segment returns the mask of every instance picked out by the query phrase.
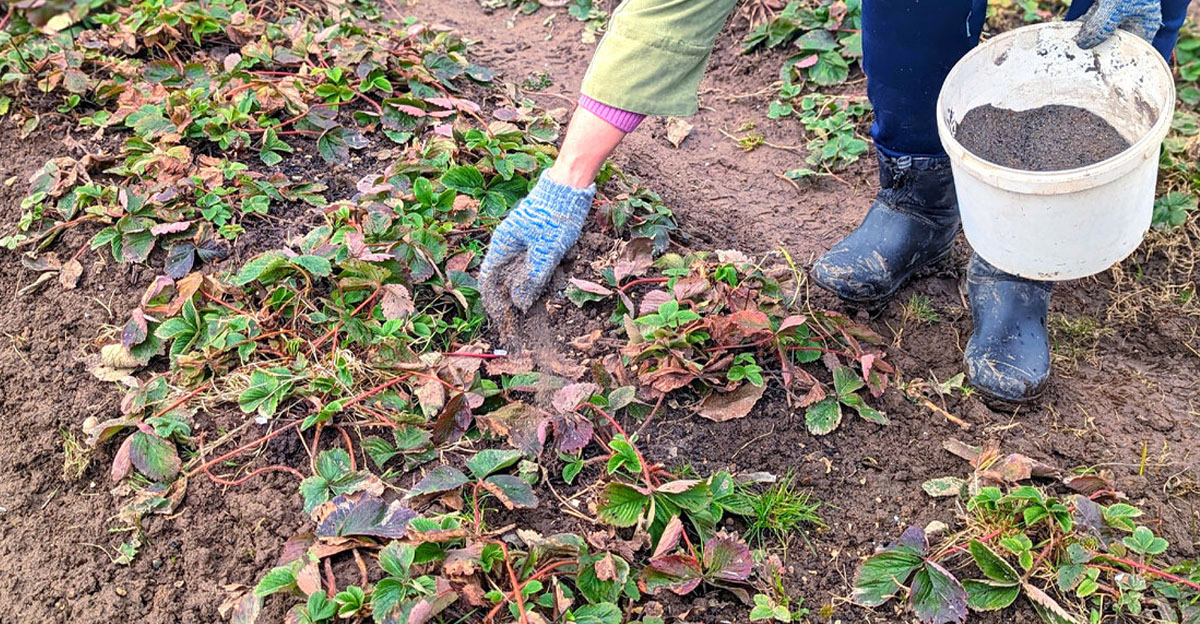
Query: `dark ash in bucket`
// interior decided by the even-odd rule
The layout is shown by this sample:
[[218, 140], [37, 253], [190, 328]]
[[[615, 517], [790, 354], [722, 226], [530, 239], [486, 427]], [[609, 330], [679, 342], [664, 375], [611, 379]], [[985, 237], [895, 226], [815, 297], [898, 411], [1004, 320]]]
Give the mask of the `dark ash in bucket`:
[[1011, 168], [1032, 171], [1059, 171], [1087, 166], [1110, 158], [1129, 148], [1131, 143], [1101, 117], [1081, 108], [1064, 105], [1050, 105], [1019, 112], [987, 105], [970, 110], [959, 124], [955, 137], [967, 150], [989, 162]]

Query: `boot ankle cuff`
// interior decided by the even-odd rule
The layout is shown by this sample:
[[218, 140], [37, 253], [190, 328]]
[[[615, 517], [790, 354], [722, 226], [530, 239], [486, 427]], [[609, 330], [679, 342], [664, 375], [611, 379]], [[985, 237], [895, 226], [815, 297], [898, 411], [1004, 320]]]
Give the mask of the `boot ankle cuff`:
[[991, 282], [1005, 281], [1032, 285], [1048, 292], [1052, 291], [1055, 282], [1051, 281], [1029, 279], [1005, 272], [989, 263], [976, 253], [973, 253], [968, 266], [968, 280]]
[[890, 172], [911, 171], [921, 172], [926, 171], [937, 171], [950, 170], [950, 160], [948, 156], [942, 155], [908, 155], [890, 154], [877, 149], [877, 156], [881, 170]]
[[957, 226], [957, 202], [949, 158], [938, 156], [890, 156], [881, 152], [878, 154], [880, 190], [876, 199], [894, 208], [906, 212], [955, 220]]

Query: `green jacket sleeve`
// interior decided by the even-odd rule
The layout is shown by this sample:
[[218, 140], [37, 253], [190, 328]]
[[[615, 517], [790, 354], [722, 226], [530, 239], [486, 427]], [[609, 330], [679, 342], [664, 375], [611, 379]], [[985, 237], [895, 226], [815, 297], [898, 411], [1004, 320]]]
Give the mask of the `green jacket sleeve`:
[[665, 116], [686, 116], [694, 114], [698, 107], [697, 92], [715, 40], [738, 0], [625, 0], [614, 12], [607, 32], [598, 47], [583, 82], [582, 93], [607, 105], [642, 114]]

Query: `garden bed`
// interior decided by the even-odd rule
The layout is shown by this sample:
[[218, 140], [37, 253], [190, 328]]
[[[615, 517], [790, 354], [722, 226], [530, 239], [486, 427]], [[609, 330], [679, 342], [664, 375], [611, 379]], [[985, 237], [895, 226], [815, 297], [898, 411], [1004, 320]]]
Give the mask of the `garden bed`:
[[[823, 505], [816, 511], [824, 525], [808, 524], [756, 545], [781, 558], [784, 594], [811, 610], [810, 621], [897, 621], [891, 606], [872, 611], [851, 604], [852, 580], [864, 558], [912, 525], [955, 524], [958, 500], [926, 496], [921, 484], [945, 476], [967, 477], [971, 467], [943, 447], [950, 438], [1024, 454], [1069, 473], [1084, 468], [1111, 471], [1112, 485], [1145, 513], [1140, 522], [1171, 543], [1164, 565], [1200, 555], [1200, 385], [1200, 322], [1193, 303], [1163, 304], [1154, 276], [1174, 277], [1196, 239], [1194, 233], [1154, 233], [1147, 247], [1114, 273], [1059, 286], [1054, 299], [1055, 380], [1041, 404], [1012, 414], [992, 411], [978, 398], [951, 386], [941, 393], [928, 390], [957, 376], [971, 320], [959, 285], [969, 251], [961, 240], [951, 263], [912, 283], [878, 318], [851, 317], [884, 338], [879, 348], [896, 371], [882, 396], [866, 400], [891, 420], [886, 427], [855, 417], [849, 409], [841, 426], [827, 435], [811, 435], [799, 396], [778, 384], [779, 368], [760, 359], [770, 383], [749, 415], [716, 423], [695, 414], [702, 395], [694, 387], [644, 398], [645, 410], [617, 415], [645, 459], [684, 479], [718, 474], [787, 476]], [[0, 487], [0, 551], [11, 573], [0, 581], [0, 597], [14, 621], [104, 622], [137, 618], [149, 623], [218, 621], [218, 608], [279, 565], [288, 538], [314, 530], [293, 474], [279, 470], [227, 487], [194, 473], [181, 504], [165, 515], [145, 514], [137, 531], [118, 514], [147, 482], [109, 477], [124, 434], [90, 449], [81, 426], [88, 416], [100, 421], [121, 416], [122, 390], [90, 373], [100, 348], [117, 341], [148, 285], [162, 272], [165, 252], [150, 255], [150, 266], [116, 262], [108, 250], [87, 245], [101, 226], [85, 224], [67, 229], [49, 248], [62, 262], [77, 255], [84, 272], [73, 289], [55, 279], [19, 294], [40, 276], [28, 257], [0, 252], [1, 320], [5, 342], [0, 350], [0, 411], [7, 425], [0, 435], [0, 462], [9, 467]], [[679, 148], [668, 142], [668, 121], [651, 119], [620, 148], [614, 163], [658, 193], [679, 224], [674, 251], [738, 250], [771, 266], [809, 312], [843, 309], [837, 301], [788, 274], [781, 248], [802, 268], [861, 220], [874, 193], [876, 167], [866, 158], [828, 175], [791, 180], [779, 175], [803, 165], [803, 150], [760, 146], [749, 152], [727, 135], [743, 135], [750, 120], [771, 145], [800, 146], [806, 136], [795, 120], [766, 118], [781, 59], [775, 51], [740, 55], [741, 29], [722, 36], [702, 90], [702, 109]], [[541, 17], [485, 13], [475, 0], [438, 0], [404, 8], [421, 23], [444, 24], [471, 41], [470, 61], [500, 73], [495, 83], [523, 83], [547, 72], [551, 85], [523, 95], [561, 119], [594, 47], [582, 41], [586, 25], [560, 13], [551, 31]], [[623, 327], [610, 321], [614, 298], [578, 307], [563, 296], [573, 279], [605, 284], [601, 272], [623, 248], [612, 230], [591, 222], [580, 246], [521, 330], [537, 354], [535, 370], [576, 381], [590, 381], [591, 365], [621, 351], [629, 339]], [[48, 103], [23, 102], [42, 119], [37, 129], [24, 138], [12, 115], [3, 118], [0, 235], [13, 231], [32, 177], [50, 158], [120, 150], [121, 127], [96, 140]], [[509, 510], [489, 498], [488, 527], [586, 535], [596, 531], [595, 492], [606, 480], [604, 463], [589, 463], [570, 486], [560, 478], [563, 462], [547, 449], [536, 510]], [[329, 203], [352, 199], [362, 178], [404, 158], [403, 152], [374, 132], [354, 159], [330, 166], [320, 158], [314, 141], [300, 138], [282, 166], [292, 182], [320, 182]], [[289, 244], [326, 220], [329, 212], [295, 200], [272, 203], [269, 215], [248, 217], [225, 257], [196, 267], [206, 274], [237, 273], [251, 258]], [[237, 403], [200, 393], [183, 459], [191, 469], [208, 461], [192, 454], [251, 420]], [[667, 621], [745, 622], [747, 610], [730, 591], [707, 586], [683, 598], [660, 592]], [[301, 438], [281, 434], [237, 459], [240, 466], [214, 465], [235, 479], [263, 466], [284, 465], [310, 476], [311, 429]], [[459, 469], [477, 448], [505, 448], [503, 435], [471, 435], [440, 458]], [[497, 91], [473, 84], [465, 88], [489, 122], [513, 105]], [[339, 590], [360, 581], [355, 561], [343, 552], [330, 566]], [[281, 594], [266, 598], [259, 622], [276, 622], [300, 600]], [[439, 463], [389, 475], [393, 499]], [[271, 417], [278, 427], [312, 415], [302, 401], [286, 402]], [[446, 621], [476, 621], [488, 611], [458, 603], [446, 611]], [[971, 621], [1038, 621], [1024, 601], [1015, 614], [973, 617]], [[144, 380], [174, 371], [161, 355], [135, 374]], [[223, 453], [272, 430], [255, 425], [218, 451]], [[613, 183], [603, 189], [602, 203], [620, 203], [629, 189]], [[489, 330], [471, 342], [505, 349], [506, 337]], [[227, 306], [253, 306], [260, 300], [212, 291]], [[269, 172], [256, 147], [240, 155], [256, 171]], [[720, 527], [740, 536], [748, 520], [731, 516]], [[648, 283], [628, 290], [638, 303], [658, 286]], [[827, 387], [831, 373], [816, 363], [808, 368]], [[853, 79], [840, 90], [861, 96], [864, 83]], [[339, 443], [331, 420], [322, 449]], [[121, 547], [137, 538], [136, 553], [123, 559]], [[652, 615], [641, 601], [629, 618]], [[606, 454], [592, 443], [583, 459]], [[353, 446], [377, 430], [356, 431]], [[180, 387], [172, 400], [200, 386]], [[370, 583], [382, 577], [372, 562]]]

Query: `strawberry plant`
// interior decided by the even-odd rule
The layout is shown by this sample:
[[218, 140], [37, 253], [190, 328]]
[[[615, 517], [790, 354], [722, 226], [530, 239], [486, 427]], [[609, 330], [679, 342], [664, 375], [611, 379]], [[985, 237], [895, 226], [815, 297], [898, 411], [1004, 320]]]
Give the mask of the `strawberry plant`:
[[767, 116], [775, 118], [797, 115], [811, 137], [807, 145], [809, 153], [805, 163], [818, 169], [800, 168], [787, 172], [787, 177], [796, 179], [833, 172], [857, 161], [868, 151], [869, 143], [857, 129], [863, 124], [871, 109], [866, 99], [859, 96], [832, 96], [816, 93], [801, 96], [798, 88], [784, 86], [780, 92], [780, 98], [772, 102]]
[[[686, 388], [702, 393], [699, 414], [717, 421], [745, 417], [762, 395], [768, 379], [778, 380], [786, 391], [804, 391], [798, 403], [808, 411], [806, 419], [813, 434], [828, 434], [841, 423], [842, 406], [851, 408], [868, 421], [887, 425], [886, 416], [867, 405], [858, 392], [865, 389], [874, 397], [883, 393], [891, 369], [879, 352], [863, 348], [863, 341], [881, 345], [881, 337], [839, 315], [815, 312], [810, 315], [795, 314], [786, 304], [786, 285], [772, 277], [772, 273], [738, 255], [664, 255], [652, 264], [662, 272], [662, 277], [643, 277], [620, 285], [628, 278], [644, 275], [651, 269], [649, 245], [635, 245], [636, 239], [612, 268], [602, 271], [606, 285], [574, 278], [565, 295], [579, 306], [616, 298], [615, 320], [621, 323], [629, 340], [622, 353], [632, 362], [643, 385], [656, 397]], [[820, 359], [832, 373], [834, 396], [830, 397], [824, 385], [801, 366]], [[625, 291], [642, 283], [666, 286], [645, 292], [639, 305]], [[777, 368], [769, 373], [765, 365], [768, 360]]]
[[791, 43], [801, 51], [787, 59], [781, 70], [781, 77], [786, 84], [810, 82], [822, 88], [842, 83], [847, 80], [852, 63], [858, 62], [862, 55], [861, 14], [861, 0], [822, 0], [818, 1], [792, 1], [777, 15], [753, 29], [743, 41], [743, 52], [748, 53], [760, 48], [775, 48]]
[[786, 59], [780, 70], [781, 81], [777, 97], [770, 104], [767, 117], [774, 119], [797, 116], [808, 134], [808, 166], [787, 171], [787, 177], [794, 179], [833, 173], [857, 161], [868, 149], [868, 140], [858, 131], [871, 109], [865, 97], [854, 95], [833, 95], [817, 92], [846, 82], [853, 67], [862, 60], [861, 1], [791, 1], [781, 12], [754, 28], [743, 41], [743, 54], [792, 44], [801, 51]]
[[[1136, 521], [1144, 512], [1120, 500], [1121, 494], [1110, 489], [1096, 489], [1090, 496], [1079, 494], [1060, 498], [1030, 484], [1002, 487], [991, 485], [974, 488], [966, 501], [966, 530], [949, 537], [934, 550], [922, 528], [910, 526], [897, 543], [867, 558], [855, 577], [854, 600], [871, 608], [902, 597], [920, 621], [930, 623], [965, 622], [969, 612], [1003, 611], [1023, 596], [1047, 624], [1097, 622], [1117, 616], [1147, 616], [1162, 621], [1184, 622], [1200, 612], [1200, 581], [1195, 564], [1185, 562], [1169, 568], [1156, 567], [1155, 559], [1171, 547], [1167, 541]], [[965, 554], [984, 577], [958, 580], [965, 566], [956, 563]], [[1077, 489], [1092, 488], [1095, 480], [1075, 477], [1066, 482]], [[1023, 456], [1011, 455], [1005, 461], [1019, 466]]]

